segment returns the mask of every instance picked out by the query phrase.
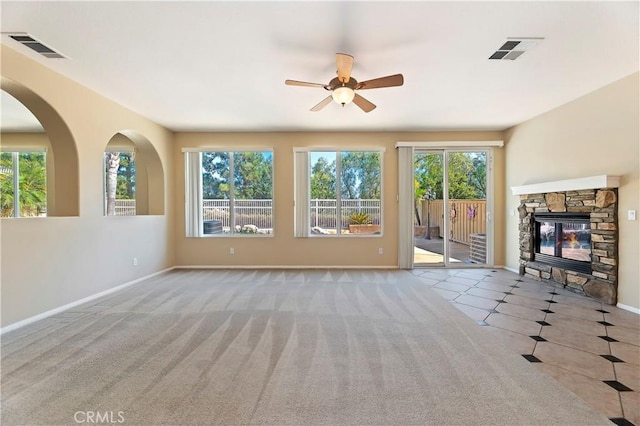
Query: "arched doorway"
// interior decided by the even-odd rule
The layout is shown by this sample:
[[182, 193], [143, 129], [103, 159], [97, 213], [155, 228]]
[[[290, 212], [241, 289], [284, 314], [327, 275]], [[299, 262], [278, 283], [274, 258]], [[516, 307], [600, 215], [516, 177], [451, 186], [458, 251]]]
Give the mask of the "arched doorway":
[[1, 77], [1, 89], [24, 105], [36, 118], [40, 122], [46, 133], [50, 144], [50, 152], [47, 152], [47, 216], [79, 216], [79, 178], [78, 155], [74, 138], [65, 122], [52, 106], [28, 88], [7, 78]]
[[105, 175], [104, 184], [105, 215], [164, 215], [164, 172], [159, 155], [149, 140], [138, 132], [131, 130], [122, 130], [111, 137], [105, 149]]

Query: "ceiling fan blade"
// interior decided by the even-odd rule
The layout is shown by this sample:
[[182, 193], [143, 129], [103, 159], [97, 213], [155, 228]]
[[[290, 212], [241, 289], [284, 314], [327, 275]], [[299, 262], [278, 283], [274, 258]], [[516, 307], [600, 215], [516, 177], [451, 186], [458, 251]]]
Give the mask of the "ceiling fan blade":
[[352, 69], [354, 60], [353, 56], [341, 53], [336, 53], [336, 62], [338, 78], [342, 83], [348, 83], [350, 79]]
[[356, 104], [359, 107], [365, 112], [367, 113], [371, 111], [376, 108], [376, 105], [372, 103], [356, 93], [352, 103]]
[[388, 76], [361, 82], [360, 81], [356, 87], [357, 90], [389, 87], [402, 86], [404, 82], [403, 74], [396, 74]]
[[312, 108], [311, 109], [310, 111], [316, 112], [321, 110], [322, 109], [332, 101], [332, 96], [330, 95]]
[[305, 82], [293, 80], [285, 80], [285, 84], [288, 85], [296, 86], [311, 87], [316, 87], [325, 88], [325, 84], [313, 83]]

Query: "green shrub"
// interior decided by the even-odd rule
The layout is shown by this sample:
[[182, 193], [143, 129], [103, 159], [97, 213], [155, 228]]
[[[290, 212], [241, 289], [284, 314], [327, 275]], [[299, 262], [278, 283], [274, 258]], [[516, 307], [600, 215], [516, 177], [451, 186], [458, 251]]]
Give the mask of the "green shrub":
[[349, 224], [354, 225], [364, 225], [373, 224], [369, 215], [365, 213], [361, 213], [355, 212], [349, 216]]

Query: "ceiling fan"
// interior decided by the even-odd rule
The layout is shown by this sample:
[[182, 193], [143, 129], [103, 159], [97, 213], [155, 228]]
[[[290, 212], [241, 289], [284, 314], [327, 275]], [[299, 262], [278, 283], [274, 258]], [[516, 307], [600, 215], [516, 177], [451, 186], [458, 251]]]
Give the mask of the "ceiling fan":
[[366, 113], [371, 111], [377, 107], [374, 104], [362, 97], [356, 91], [368, 89], [401, 86], [404, 84], [403, 74], [397, 74], [360, 82], [354, 79], [351, 75], [354, 60], [353, 56], [342, 53], [337, 53], [336, 57], [337, 77], [333, 78], [328, 84], [311, 83], [293, 80], [285, 80], [286, 85], [309, 87], [319, 87], [331, 92], [329, 96], [313, 107], [311, 111], [319, 111], [334, 100], [343, 106], [351, 102], [355, 104]]

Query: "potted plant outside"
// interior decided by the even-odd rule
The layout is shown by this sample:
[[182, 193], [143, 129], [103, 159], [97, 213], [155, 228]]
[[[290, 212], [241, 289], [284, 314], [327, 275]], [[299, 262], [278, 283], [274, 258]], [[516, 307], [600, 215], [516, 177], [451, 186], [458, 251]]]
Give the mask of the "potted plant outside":
[[369, 214], [356, 212], [349, 216], [349, 233], [354, 234], [374, 234], [380, 232], [380, 224], [373, 225]]

